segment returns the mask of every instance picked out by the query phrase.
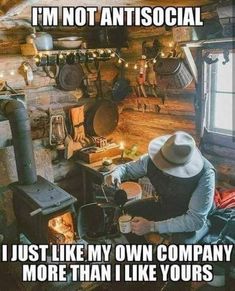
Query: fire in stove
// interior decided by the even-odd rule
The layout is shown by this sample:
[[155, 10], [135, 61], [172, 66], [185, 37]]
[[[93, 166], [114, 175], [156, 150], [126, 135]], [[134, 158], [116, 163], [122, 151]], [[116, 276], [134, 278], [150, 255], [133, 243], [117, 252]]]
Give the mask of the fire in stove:
[[49, 243], [54, 244], [71, 244], [75, 242], [75, 237], [76, 235], [74, 229], [72, 215], [70, 212], [68, 212], [64, 214], [53, 218], [49, 220], [48, 225], [48, 239]]

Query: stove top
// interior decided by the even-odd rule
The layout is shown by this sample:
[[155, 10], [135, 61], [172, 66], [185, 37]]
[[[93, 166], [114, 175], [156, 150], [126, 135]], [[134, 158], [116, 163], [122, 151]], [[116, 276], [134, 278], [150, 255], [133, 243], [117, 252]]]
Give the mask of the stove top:
[[27, 200], [27, 202], [33, 205], [35, 209], [40, 208], [43, 210], [47, 210], [57, 208], [61, 206], [61, 205], [65, 206], [66, 204], [70, 204], [76, 202], [76, 198], [69, 194], [59, 187], [53, 184], [42, 177], [38, 175], [38, 179], [36, 183], [31, 185], [21, 185], [17, 183], [11, 184], [11, 188], [14, 192], [16, 196], [20, 196], [21, 199]]

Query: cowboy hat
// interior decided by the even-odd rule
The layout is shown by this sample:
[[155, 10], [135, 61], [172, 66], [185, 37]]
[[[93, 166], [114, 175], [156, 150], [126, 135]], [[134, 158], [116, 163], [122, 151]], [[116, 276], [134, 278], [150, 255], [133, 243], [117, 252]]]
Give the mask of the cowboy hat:
[[200, 173], [203, 167], [204, 163], [203, 158], [199, 150], [196, 146], [195, 142], [192, 136], [182, 131], [178, 131], [171, 135], [167, 135], [160, 137], [156, 138], [149, 143], [148, 152], [151, 159], [154, 164], [157, 168], [170, 175], [181, 178], [189, 178], [195, 176]]

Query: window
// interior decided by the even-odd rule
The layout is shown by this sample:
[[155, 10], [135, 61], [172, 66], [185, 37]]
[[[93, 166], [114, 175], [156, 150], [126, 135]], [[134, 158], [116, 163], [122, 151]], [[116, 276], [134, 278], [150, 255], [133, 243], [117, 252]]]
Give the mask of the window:
[[211, 64], [205, 63], [204, 72], [204, 91], [207, 97], [206, 120], [206, 127], [209, 131], [214, 133], [232, 136], [234, 132], [235, 128], [235, 116], [234, 118], [235, 110], [235, 87], [233, 83], [234, 58], [235, 52], [231, 49], [228, 56], [230, 60], [226, 62], [223, 51], [219, 50], [213, 52], [211, 49], [209, 57], [213, 60], [217, 60], [216, 62]]

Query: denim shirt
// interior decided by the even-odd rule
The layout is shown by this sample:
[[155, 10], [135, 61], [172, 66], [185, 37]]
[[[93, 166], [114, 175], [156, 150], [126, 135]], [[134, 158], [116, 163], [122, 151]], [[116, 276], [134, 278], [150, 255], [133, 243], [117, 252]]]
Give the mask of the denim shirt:
[[[204, 168], [205, 168], [196, 188], [192, 194], [191, 198], [189, 202], [188, 209], [185, 214], [172, 218], [161, 221], [155, 222], [155, 231], [161, 233], [166, 233], [189, 232], [196, 231], [200, 229], [204, 226], [207, 221], [207, 217], [210, 211], [213, 207], [214, 196], [215, 186], [215, 170], [211, 163], [204, 158]], [[116, 168], [112, 174], [112, 176], [120, 181], [125, 180], [134, 180], [142, 177], [147, 175], [147, 167], [149, 159], [148, 154], [142, 156], [139, 160], [128, 163], [120, 166]]]

